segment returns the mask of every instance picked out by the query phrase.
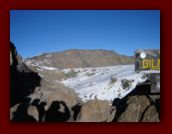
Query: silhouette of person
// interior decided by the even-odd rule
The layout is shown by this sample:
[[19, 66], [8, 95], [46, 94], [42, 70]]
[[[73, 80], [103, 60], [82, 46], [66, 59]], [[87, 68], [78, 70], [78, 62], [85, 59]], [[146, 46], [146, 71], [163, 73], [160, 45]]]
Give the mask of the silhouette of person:
[[[51, 122], [56, 121], [66, 121], [68, 120], [70, 116], [70, 112], [68, 108], [64, 102], [62, 101], [58, 102], [60, 101], [56, 101], [52, 102], [52, 103], [50, 107], [47, 111], [45, 117], [45, 121], [53, 121]], [[64, 111], [62, 111], [60, 110], [62, 105], [63, 108], [64, 106]]]

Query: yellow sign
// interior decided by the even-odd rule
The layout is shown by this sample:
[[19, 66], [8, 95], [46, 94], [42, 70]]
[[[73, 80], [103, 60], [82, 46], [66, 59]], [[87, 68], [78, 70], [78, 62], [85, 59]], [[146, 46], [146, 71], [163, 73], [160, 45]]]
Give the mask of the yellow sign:
[[143, 69], [148, 69], [159, 70], [160, 68], [160, 59], [143, 59], [142, 61], [142, 65]]

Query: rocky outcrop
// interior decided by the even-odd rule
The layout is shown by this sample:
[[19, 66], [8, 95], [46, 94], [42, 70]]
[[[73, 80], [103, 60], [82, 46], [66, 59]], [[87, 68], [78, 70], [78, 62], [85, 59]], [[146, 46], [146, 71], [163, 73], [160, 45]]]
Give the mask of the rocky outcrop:
[[130, 94], [129, 94], [121, 100], [119, 99], [115, 99], [113, 105], [116, 106], [117, 111], [113, 121], [118, 122], [159, 122], [160, 120], [160, 110], [159, 112], [160, 106], [160, 95], [158, 94], [151, 94], [150, 91], [150, 85], [143, 85], [145, 84], [137, 86]]
[[150, 107], [150, 103], [149, 100], [146, 96], [142, 95], [144, 96], [136, 96], [138, 95], [129, 97], [126, 103], [127, 103], [127, 105], [126, 109], [118, 119], [119, 122], [139, 122], [142, 115], [145, 110], [149, 105]]

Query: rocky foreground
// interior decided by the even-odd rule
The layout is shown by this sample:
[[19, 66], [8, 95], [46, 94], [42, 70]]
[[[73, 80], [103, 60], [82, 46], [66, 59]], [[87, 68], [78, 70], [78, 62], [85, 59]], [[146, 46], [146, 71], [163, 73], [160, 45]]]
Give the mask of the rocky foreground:
[[[10, 66], [11, 78], [10, 85], [11, 83], [10, 120], [13, 121], [22, 121], [45, 122], [51, 121], [80, 122], [160, 122], [160, 94], [150, 94], [150, 84], [145, 84], [145, 77], [141, 78], [140, 79], [141, 84], [137, 85], [133, 81], [129, 81], [123, 80], [121, 87], [125, 89], [132, 89], [128, 87], [135, 87], [131, 90], [128, 90], [127, 95], [120, 97], [114, 97], [114, 99], [103, 99], [94, 95], [89, 99], [84, 99], [84, 96], [80, 95], [75, 91], [73, 85], [68, 81], [76, 81], [77, 77], [74, 77], [76, 70], [74, 72], [65, 74], [65, 76], [63, 72], [60, 72], [61, 75], [56, 75], [57, 70], [49, 67], [50, 71], [46, 72], [48, 66], [43, 66], [43, 68], [33, 67], [27, 65], [17, 53], [15, 46], [11, 42], [10, 57]], [[118, 82], [118, 78], [111, 77], [107, 84], [111, 87]], [[89, 73], [85, 75], [90, 78], [94, 77], [94, 74]], [[83, 70], [79, 70], [79, 75], [82, 75]], [[79, 86], [76, 86], [77, 90], [79, 90]], [[121, 88], [121, 96], [123, 92]], [[87, 97], [90, 97], [90, 93]]]

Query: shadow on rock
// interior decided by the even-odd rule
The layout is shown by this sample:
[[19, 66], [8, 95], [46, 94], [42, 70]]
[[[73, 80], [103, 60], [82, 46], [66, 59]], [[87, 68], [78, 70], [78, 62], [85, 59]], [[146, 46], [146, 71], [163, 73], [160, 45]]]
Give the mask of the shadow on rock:
[[73, 114], [73, 118], [76, 122], [77, 118], [78, 114], [79, 115], [81, 108], [81, 104], [76, 104], [76, 105], [72, 107]]
[[21, 102], [21, 103], [17, 109], [16, 112], [15, 111], [13, 117], [12, 121], [19, 122], [23, 122], [27, 121], [28, 123], [28, 121], [35, 122], [37, 121], [34, 119], [35, 118], [29, 115], [28, 114], [28, 110], [27, 112], [29, 105], [30, 99], [25, 99], [25, 100]]
[[11, 88], [10, 95], [11, 100], [10, 101], [10, 105], [11, 107], [18, 103], [22, 101], [22, 99], [30, 94], [34, 91], [35, 87], [39, 86], [40, 84], [41, 79], [39, 75], [36, 73], [32, 71], [23, 63], [22, 59], [17, 53], [15, 46], [11, 43], [10, 44], [10, 84]]
[[[135, 105], [135, 103], [140, 103], [136, 100], [133, 101], [127, 102], [132, 99], [131, 98], [135, 96], [134, 100], [135, 99], [138, 99], [140, 95], [141, 96], [145, 96], [150, 103], [150, 105], [155, 105], [156, 107], [157, 112], [159, 113], [160, 105], [160, 100], [156, 100], [156, 103], [154, 99], [153, 101], [150, 96], [152, 96], [151, 91], [151, 86], [150, 84], [146, 84], [144, 83], [140, 85], [137, 85], [135, 89], [128, 94], [128, 95], [121, 99], [117, 98], [113, 101], [113, 106], [117, 107], [116, 108], [116, 112], [115, 116], [113, 120], [113, 122], [116, 122], [120, 120], [118, 119], [122, 117], [120, 116], [127, 110], [129, 105], [132, 106], [130, 105]], [[149, 106], [144, 110], [146, 111], [149, 107]], [[143, 114], [144, 116], [144, 111]], [[140, 105], [142, 105], [141, 103]]]
[[40, 102], [40, 99], [36, 99], [30, 104], [37, 107], [39, 114], [39, 122], [43, 122], [43, 118], [45, 114], [45, 110], [44, 107], [46, 104], [46, 102]]
[[56, 101], [52, 102], [52, 103], [50, 107], [47, 111], [45, 115], [45, 122], [52, 122], [57, 121], [55, 122], [60, 121], [58, 122], [62, 121], [60, 122], [64, 121], [68, 121], [68, 120], [70, 117], [70, 112], [68, 108], [64, 102], [62, 101]]
[[127, 104], [127, 98], [126, 97], [122, 99], [117, 98], [114, 100], [113, 105], [114, 106], [116, 107], [116, 112], [115, 116], [113, 120], [113, 122], [116, 122], [121, 115], [126, 109], [128, 105]]
[[156, 111], [158, 112], [159, 120], [160, 118], [160, 99], [157, 99], [155, 103]]

